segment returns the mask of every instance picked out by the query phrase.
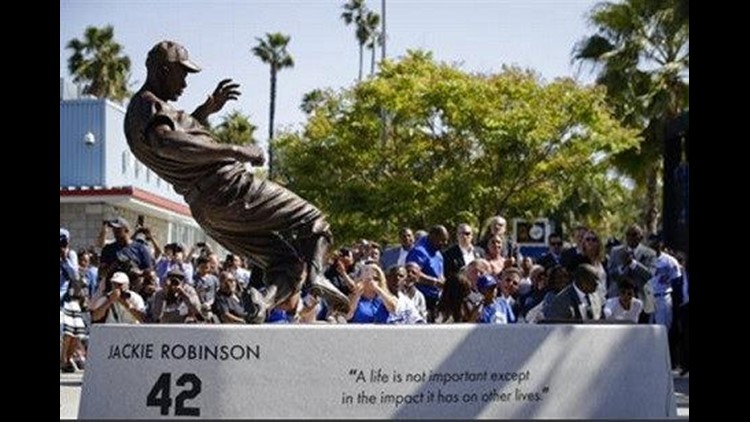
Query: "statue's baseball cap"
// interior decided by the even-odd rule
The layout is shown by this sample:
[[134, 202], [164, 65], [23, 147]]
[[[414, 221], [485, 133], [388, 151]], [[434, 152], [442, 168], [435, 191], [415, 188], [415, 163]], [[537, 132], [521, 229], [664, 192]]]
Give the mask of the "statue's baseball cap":
[[152, 63], [155, 64], [170, 63], [179, 63], [189, 72], [193, 73], [201, 71], [200, 67], [192, 61], [189, 58], [187, 50], [181, 45], [175, 42], [166, 40], [158, 43], [149, 51], [146, 62], [147, 66]]

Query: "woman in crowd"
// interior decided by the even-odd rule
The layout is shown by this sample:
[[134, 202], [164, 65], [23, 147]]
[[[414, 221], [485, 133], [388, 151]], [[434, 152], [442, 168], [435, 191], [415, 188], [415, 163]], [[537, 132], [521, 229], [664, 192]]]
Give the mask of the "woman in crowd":
[[347, 316], [348, 323], [386, 323], [390, 313], [396, 311], [397, 299], [388, 289], [384, 273], [377, 264], [371, 263], [364, 266], [360, 276], [356, 281], [355, 288], [349, 296], [350, 302], [350, 310]]

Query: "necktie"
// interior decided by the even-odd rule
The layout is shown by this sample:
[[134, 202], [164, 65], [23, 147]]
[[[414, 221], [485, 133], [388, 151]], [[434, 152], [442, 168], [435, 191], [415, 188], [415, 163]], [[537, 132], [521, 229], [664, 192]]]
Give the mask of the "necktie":
[[586, 305], [586, 316], [587, 320], [592, 320], [594, 319], [591, 301], [588, 294], [585, 294], [584, 297], [585, 297]]

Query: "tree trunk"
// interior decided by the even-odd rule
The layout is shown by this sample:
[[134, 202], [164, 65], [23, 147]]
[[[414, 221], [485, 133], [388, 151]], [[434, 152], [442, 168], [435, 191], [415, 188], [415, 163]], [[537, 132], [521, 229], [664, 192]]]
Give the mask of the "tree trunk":
[[658, 183], [661, 165], [661, 158], [652, 163], [647, 170], [646, 193], [644, 212], [643, 216], [644, 228], [647, 233], [656, 233], [658, 230], [659, 211], [660, 207]]
[[373, 45], [372, 51], [371, 54], [371, 63], [370, 76], [373, 76], [375, 71], [376, 50], [376, 45]]
[[662, 179], [664, 148], [667, 122], [671, 113], [666, 113], [667, 118], [658, 118], [654, 120], [648, 129], [647, 136], [652, 139], [651, 145], [655, 148], [652, 159], [646, 170], [646, 194], [643, 215], [644, 230], [648, 233], [657, 233], [659, 229], [659, 220], [661, 216], [663, 198], [661, 194], [660, 183]]
[[274, 153], [273, 148], [274, 126], [275, 106], [276, 84], [276, 69], [271, 65], [270, 86], [270, 98], [269, 117], [268, 140], [268, 158], [269, 180], [273, 180], [274, 176]]
[[364, 44], [360, 44], [359, 47], [359, 66], [358, 81], [362, 81], [363, 67], [363, 54]]

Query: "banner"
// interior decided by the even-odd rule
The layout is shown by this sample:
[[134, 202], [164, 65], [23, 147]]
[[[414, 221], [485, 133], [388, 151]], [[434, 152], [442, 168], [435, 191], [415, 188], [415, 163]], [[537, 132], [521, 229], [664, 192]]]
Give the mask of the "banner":
[[362, 418], [659, 418], [677, 416], [665, 329], [656, 325], [488, 325], [459, 324], [402, 326], [372, 325], [94, 325], [92, 329], [78, 418], [214, 418], [297, 418], [301, 419]]

